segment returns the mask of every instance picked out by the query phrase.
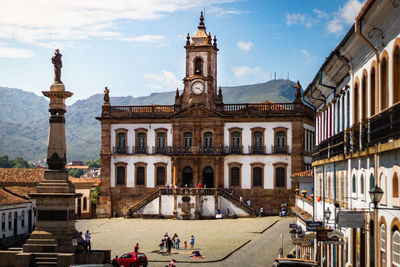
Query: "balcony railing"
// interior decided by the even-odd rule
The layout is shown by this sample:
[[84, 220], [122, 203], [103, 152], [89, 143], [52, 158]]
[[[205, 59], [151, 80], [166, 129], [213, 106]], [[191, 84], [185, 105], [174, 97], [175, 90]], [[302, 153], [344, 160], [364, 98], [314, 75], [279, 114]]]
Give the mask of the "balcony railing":
[[358, 152], [380, 143], [384, 143], [391, 139], [395, 139], [400, 138], [400, 102], [393, 106], [371, 118], [360, 123], [355, 124], [352, 128], [347, 129], [326, 140], [322, 141], [319, 145], [314, 148], [313, 160], [317, 160], [324, 159], [338, 155], [348, 154], [352, 152]]
[[289, 154], [289, 147], [287, 146], [271, 146], [271, 153], [276, 154]]
[[266, 154], [266, 146], [249, 146], [250, 155], [251, 154]]
[[225, 148], [225, 152], [228, 154], [242, 154], [243, 152], [243, 146], [226, 146]]
[[129, 147], [127, 146], [120, 147], [116, 146], [115, 145], [112, 149], [112, 153], [115, 154], [130, 154]]

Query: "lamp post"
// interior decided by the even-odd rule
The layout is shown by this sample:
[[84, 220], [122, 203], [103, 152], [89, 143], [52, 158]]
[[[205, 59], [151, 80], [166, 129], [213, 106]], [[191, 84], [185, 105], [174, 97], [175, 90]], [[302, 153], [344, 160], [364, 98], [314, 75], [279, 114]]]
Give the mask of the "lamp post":
[[324, 212], [324, 216], [326, 220], [326, 224], [330, 223], [329, 222], [330, 217], [332, 212], [330, 211], [329, 206]]
[[[332, 212], [330, 210], [328, 206], [327, 208], [324, 212], [325, 225], [328, 225], [330, 217]], [[323, 257], [321, 266], [325, 266], [324, 265], [326, 258], [327, 251], [325, 242], [323, 242]]]
[[375, 185], [375, 187], [369, 191], [369, 193], [371, 201], [374, 205], [374, 257], [375, 267], [379, 267], [378, 260], [378, 243], [377, 239], [378, 233], [378, 204], [380, 201], [382, 197], [384, 192], [383, 191], [378, 185]]

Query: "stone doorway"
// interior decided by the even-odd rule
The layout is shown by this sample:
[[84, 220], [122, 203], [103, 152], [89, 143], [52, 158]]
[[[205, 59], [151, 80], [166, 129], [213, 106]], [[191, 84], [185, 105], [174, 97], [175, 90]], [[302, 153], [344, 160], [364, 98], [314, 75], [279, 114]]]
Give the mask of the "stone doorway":
[[188, 187], [192, 187], [193, 185], [193, 171], [191, 167], [187, 166], [183, 169], [182, 174], [182, 185], [180, 186], [185, 187], [186, 184]]
[[212, 167], [208, 166], [206, 166], [203, 170], [203, 181], [202, 179], [203, 186], [207, 187], [208, 188], [214, 188], [214, 172]]

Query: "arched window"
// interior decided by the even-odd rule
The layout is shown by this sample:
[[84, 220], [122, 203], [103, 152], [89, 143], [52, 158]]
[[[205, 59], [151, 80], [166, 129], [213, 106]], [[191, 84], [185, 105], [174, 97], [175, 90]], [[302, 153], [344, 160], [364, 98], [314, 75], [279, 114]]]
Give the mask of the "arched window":
[[371, 172], [370, 177], [370, 189], [373, 189], [375, 186], [375, 179], [373, 174]]
[[240, 132], [234, 131], [236, 132], [232, 132], [231, 137], [231, 141], [232, 147], [240, 147], [241, 142], [240, 141]]
[[146, 134], [142, 132], [141, 132], [137, 134], [137, 148], [143, 149], [145, 147], [146, 141]]
[[371, 70], [370, 77], [370, 114], [372, 117], [375, 113], [376, 109], [375, 110], [376, 102], [376, 72], [374, 66]]
[[240, 185], [240, 168], [238, 167], [232, 167], [230, 170], [230, 183], [231, 187], [239, 187]]
[[364, 175], [362, 174], [360, 178], [360, 193], [363, 194], [364, 194]]
[[262, 183], [263, 179], [263, 169], [260, 167], [254, 167], [253, 170], [253, 187], [260, 187], [264, 185]]
[[361, 94], [362, 102], [362, 107], [361, 111], [362, 115], [361, 116], [362, 120], [363, 120], [367, 119], [368, 113], [367, 115], [368, 105], [368, 99], [367, 80], [367, 73], [366, 71], [363, 73], [361, 85], [362, 86], [361, 90], [362, 90]]
[[145, 185], [145, 168], [142, 166], [138, 166], [136, 169], [136, 185]]
[[126, 167], [124, 166], [118, 166], [117, 169], [116, 174], [117, 172], [117, 180], [116, 178], [117, 185], [125, 185], [126, 171]]
[[383, 57], [381, 63], [381, 106], [381, 110], [382, 110], [388, 107], [388, 65], [387, 58], [385, 57]]
[[157, 134], [157, 147], [161, 149], [164, 148], [165, 148], [166, 142], [166, 136], [164, 132], [160, 132], [158, 133]]
[[386, 228], [384, 224], [381, 224], [380, 229], [380, 253], [381, 265], [379, 266], [386, 266]]
[[353, 93], [353, 105], [354, 124], [360, 123], [359, 122], [359, 84], [358, 79], [355, 83]]
[[356, 180], [356, 176], [357, 175], [353, 174], [352, 181], [352, 192], [354, 193], [358, 192], [357, 191], [356, 185], [357, 187]]
[[378, 184], [383, 191], [384, 192], [382, 196], [380, 204], [382, 204], [386, 205], [387, 203], [387, 182], [386, 175], [383, 174], [385, 173], [382, 173], [379, 178], [379, 184]]
[[258, 131], [257, 131], [255, 132], [254, 133], [254, 146], [257, 147], [262, 147], [263, 145], [263, 138], [262, 134], [263, 136], [262, 132]]
[[212, 134], [211, 132], [208, 132], [204, 133], [204, 147], [209, 148], [213, 147], [212, 146]]
[[285, 168], [283, 167], [277, 167], [275, 170], [276, 186], [277, 187], [285, 187], [285, 181], [286, 177], [285, 172]]
[[195, 61], [195, 68], [194, 72], [195, 70], [194, 74], [197, 75], [202, 75], [203, 71], [203, 62], [201, 58], [197, 58]]
[[399, 185], [397, 173], [396, 172], [393, 176], [392, 183], [392, 191], [393, 189], [392, 196], [394, 198], [398, 198], [399, 196]]
[[126, 143], [126, 134], [123, 132], [119, 132], [118, 135], [118, 145], [117, 143], [118, 152], [120, 152], [125, 151]]
[[397, 230], [399, 229], [395, 229], [392, 236], [392, 243], [393, 241], [392, 250], [392, 262], [393, 266], [400, 267], [400, 232]]
[[185, 148], [189, 148], [192, 147], [192, 133], [188, 132], [184, 133], [184, 146]]
[[282, 148], [285, 147], [286, 143], [285, 142], [285, 132], [281, 131], [280, 131], [276, 133], [276, 143], [278, 148]]
[[393, 55], [393, 103], [398, 103], [396, 102], [400, 101], [400, 50], [399, 46], [396, 45]]
[[166, 181], [165, 180], [165, 168], [164, 166], [160, 166], [156, 168], [156, 185], [165, 185]]

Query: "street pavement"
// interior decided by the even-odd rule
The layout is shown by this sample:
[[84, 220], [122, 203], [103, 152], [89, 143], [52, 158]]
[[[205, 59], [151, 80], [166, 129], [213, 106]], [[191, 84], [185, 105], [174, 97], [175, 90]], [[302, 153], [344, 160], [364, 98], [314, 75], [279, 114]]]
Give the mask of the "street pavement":
[[[76, 226], [77, 230], [85, 233], [88, 228], [92, 235], [92, 249], [111, 249], [112, 257], [121, 255], [125, 252], [133, 251], [134, 244], [139, 243], [140, 251], [146, 253], [149, 260], [149, 267], [165, 266], [174, 257], [177, 266], [227, 266], [231, 267], [238, 266], [271, 266], [277, 256], [282, 243], [280, 236], [283, 232], [283, 239], [284, 255], [288, 254], [293, 248], [289, 233], [289, 224], [295, 222], [295, 218], [283, 218], [272, 216], [271, 217], [215, 220], [192, 220], [188, 221], [176, 220], [148, 219], [103, 219], [81, 220], [77, 221]], [[171, 236], [176, 232], [181, 240], [181, 248], [183, 248], [183, 241], [188, 241], [188, 249], [172, 250], [172, 254], [164, 255], [157, 253], [159, 242], [166, 232]], [[192, 233], [195, 237], [195, 245], [193, 250], [199, 250], [204, 257], [203, 259], [190, 259], [191, 251], [189, 241]]]

